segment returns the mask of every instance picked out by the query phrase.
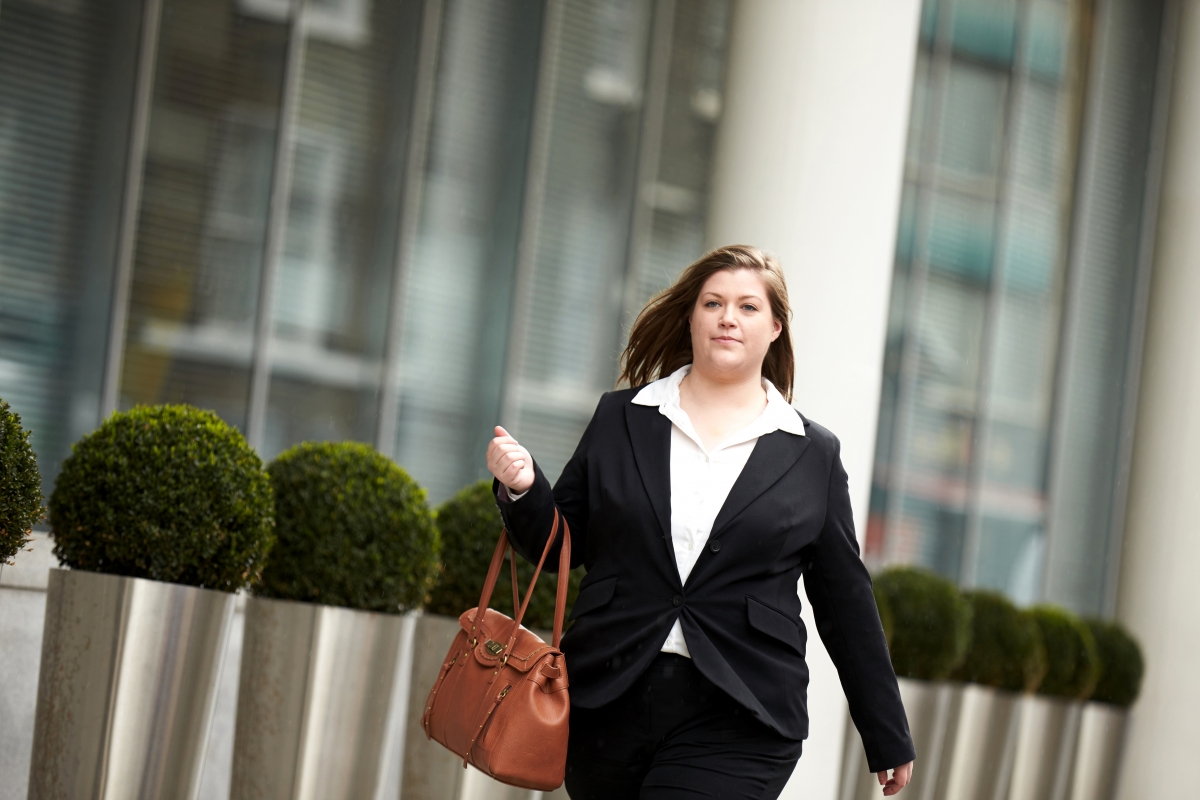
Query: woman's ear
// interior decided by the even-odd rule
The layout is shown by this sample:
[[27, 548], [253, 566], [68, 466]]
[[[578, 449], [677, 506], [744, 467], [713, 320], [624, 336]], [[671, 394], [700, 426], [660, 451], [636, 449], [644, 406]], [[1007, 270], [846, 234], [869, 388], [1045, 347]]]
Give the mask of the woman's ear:
[[782, 323], [776, 318], [773, 322], [773, 334], [771, 340], [773, 343], [778, 338], [782, 331]]

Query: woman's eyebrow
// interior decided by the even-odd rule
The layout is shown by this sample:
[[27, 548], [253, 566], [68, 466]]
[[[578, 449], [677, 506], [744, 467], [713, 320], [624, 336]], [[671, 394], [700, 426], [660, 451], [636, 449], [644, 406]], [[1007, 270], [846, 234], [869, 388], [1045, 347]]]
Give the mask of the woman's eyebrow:
[[[747, 295], [742, 295], [737, 298], [740, 301], [749, 299], [763, 302], [762, 298], [755, 294], [745, 294]], [[701, 297], [711, 296], [718, 298], [724, 298], [725, 295], [709, 290], [702, 293]]]

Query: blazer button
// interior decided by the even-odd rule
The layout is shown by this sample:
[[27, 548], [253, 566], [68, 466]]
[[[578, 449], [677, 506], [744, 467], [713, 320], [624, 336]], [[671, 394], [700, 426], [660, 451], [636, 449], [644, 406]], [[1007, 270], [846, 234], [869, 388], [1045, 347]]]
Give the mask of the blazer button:
[[683, 598], [679, 595], [675, 595], [672, 601], [675, 607], [680, 607], [683, 603]]
[[721, 544], [719, 540], [713, 540], [710, 544], [710, 550], [715, 553], [721, 549]]

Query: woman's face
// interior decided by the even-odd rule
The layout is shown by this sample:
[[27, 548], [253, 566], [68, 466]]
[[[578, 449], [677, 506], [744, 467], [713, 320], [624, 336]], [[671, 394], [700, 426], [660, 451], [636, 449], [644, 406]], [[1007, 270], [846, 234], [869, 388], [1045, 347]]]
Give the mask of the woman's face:
[[772, 316], [766, 285], [757, 271], [748, 269], [718, 270], [704, 284], [689, 319], [695, 368], [730, 374], [747, 373], [760, 374], [763, 361], [770, 345], [781, 333], [783, 325]]

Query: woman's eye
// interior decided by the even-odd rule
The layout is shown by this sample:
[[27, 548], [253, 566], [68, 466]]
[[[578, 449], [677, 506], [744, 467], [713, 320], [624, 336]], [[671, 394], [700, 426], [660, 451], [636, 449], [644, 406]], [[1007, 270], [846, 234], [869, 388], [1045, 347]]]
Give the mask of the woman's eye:
[[750, 304], [745, 304], [741, 307], [745, 310], [752, 311], [757, 311], [758, 309], [754, 306]]
[[707, 307], [715, 307], [719, 305], [718, 301], [713, 300], [709, 300], [705, 305]]

